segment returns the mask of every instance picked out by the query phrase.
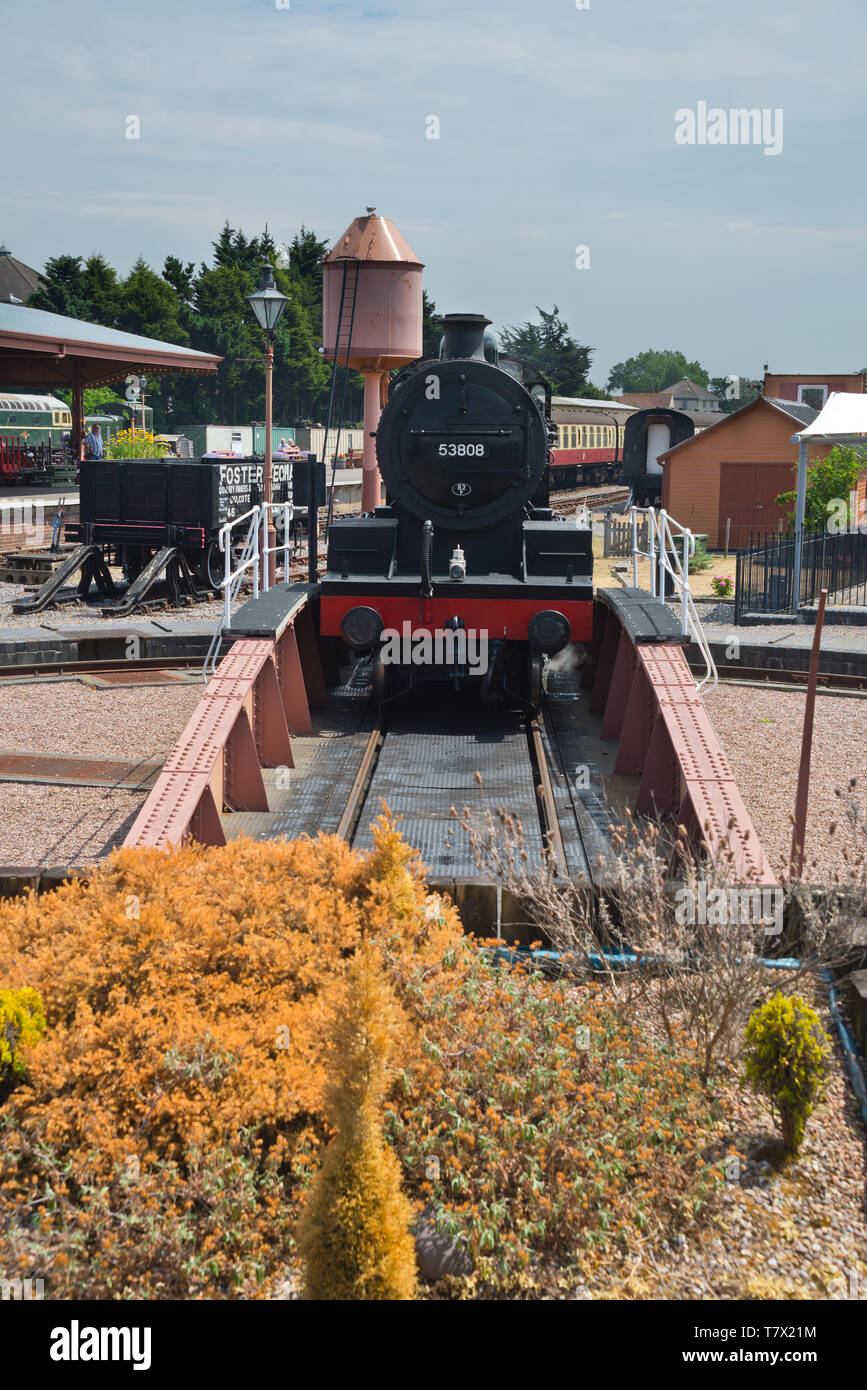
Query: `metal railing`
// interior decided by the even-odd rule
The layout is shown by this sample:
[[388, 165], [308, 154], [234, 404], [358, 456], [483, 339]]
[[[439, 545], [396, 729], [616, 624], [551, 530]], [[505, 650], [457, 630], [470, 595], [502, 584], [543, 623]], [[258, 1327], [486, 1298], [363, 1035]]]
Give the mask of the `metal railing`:
[[[223, 593], [223, 610], [203, 665], [203, 678], [207, 681], [213, 674], [219, 657], [223, 634], [231, 625], [232, 611], [248, 572], [252, 571], [253, 599], [270, 590], [268, 557], [283, 551], [283, 580], [288, 583], [291, 545], [291, 529], [294, 512], [293, 503], [285, 502], [259, 504], [224, 524], [218, 532], [219, 551], [224, 555], [224, 574], [219, 586]], [[274, 547], [267, 544], [269, 514], [283, 513], [283, 537]], [[238, 552], [233, 539], [232, 532], [246, 522], [247, 528]]]
[[[706, 675], [697, 685], [698, 692], [715, 689], [718, 683], [717, 670], [690, 591], [689, 578], [689, 561], [695, 554], [695, 538], [692, 532], [675, 521], [664, 509], [640, 508], [632, 506], [629, 513], [632, 539], [633, 586], [638, 589], [638, 558], [647, 558], [650, 563], [650, 590], [652, 595], [665, 605], [667, 581], [680, 599], [681, 635], [690, 637], [699, 649], [706, 668]], [[639, 517], [643, 518], [645, 529], [640, 533]], [[642, 541], [647, 545], [646, 551], [640, 548]]]
[[[817, 603], [822, 588], [828, 590], [828, 601], [831, 606], [867, 606], [867, 534], [859, 532], [830, 533], [824, 529], [804, 532], [797, 607], [810, 607]], [[738, 551], [736, 565], [735, 600], [735, 624], [739, 623], [746, 613], [791, 613], [796, 606], [794, 602], [795, 545], [793, 537], [770, 534], [754, 537], [751, 533], [747, 545]]]

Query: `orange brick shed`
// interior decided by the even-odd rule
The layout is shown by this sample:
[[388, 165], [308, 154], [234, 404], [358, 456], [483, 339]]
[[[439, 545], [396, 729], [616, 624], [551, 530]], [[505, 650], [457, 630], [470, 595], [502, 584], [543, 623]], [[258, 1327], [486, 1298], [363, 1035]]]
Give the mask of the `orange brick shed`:
[[[746, 544], [750, 533], [776, 532], [781, 519], [784, 525], [789, 513], [774, 502], [777, 495], [795, 488], [798, 448], [791, 438], [814, 419], [818, 411], [801, 403], [762, 396], [660, 456], [663, 472], [662, 506], [680, 523], [698, 534], [707, 534], [709, 549], [723, 548], [726, 536], [726, 521], [730, 520], [730, 544], [733, 549]], [[810, 463], [827, 455], [830, 446], [824, 444], [811, 447]], [[859, 479], [859, 496], [863, 497], [866, 478]]]

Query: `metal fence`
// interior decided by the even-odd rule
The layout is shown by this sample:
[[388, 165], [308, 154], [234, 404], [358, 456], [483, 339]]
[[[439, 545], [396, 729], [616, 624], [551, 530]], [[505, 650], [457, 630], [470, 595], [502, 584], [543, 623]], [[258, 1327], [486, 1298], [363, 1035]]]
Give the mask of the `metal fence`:
[[[828, 605], [867, 605], [867, 534], [855, 533], [830, 534], [824, 530], [804, 533], [798, 604], [814, 605], [823, 587], [828, 590]], [[767, 535], [763, 538], [750, 535], [748, 545], [737, 553], [735, 591], [735, 625], [746, 612], [778, 613], [793, 611], [794, 537]]]

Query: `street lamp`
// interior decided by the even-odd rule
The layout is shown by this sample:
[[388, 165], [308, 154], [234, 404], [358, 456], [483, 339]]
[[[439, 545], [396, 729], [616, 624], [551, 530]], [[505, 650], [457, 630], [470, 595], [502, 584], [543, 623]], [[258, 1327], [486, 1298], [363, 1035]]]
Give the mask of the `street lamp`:
[[[262, 267], [262, 280], [259, 289], [246, 297], [266, 338], [265, 375], [265, 430], [263, 484], [263, 501], [269, 504], [273, 501], [272, 462], [272, 387], [273, 365], [273, 335], [289, 299], [275, 287], [272, 265], [266, 260]], [[268, 551], [267, 583], [269, 587], [273, 584], [276, 574], [276, 559], [275, 555], [276, 535], [269, 509], [266, 533], [266, 544]], [[260, 568], [260, 574], [264, 585], [266, 572], [263, 558]]]

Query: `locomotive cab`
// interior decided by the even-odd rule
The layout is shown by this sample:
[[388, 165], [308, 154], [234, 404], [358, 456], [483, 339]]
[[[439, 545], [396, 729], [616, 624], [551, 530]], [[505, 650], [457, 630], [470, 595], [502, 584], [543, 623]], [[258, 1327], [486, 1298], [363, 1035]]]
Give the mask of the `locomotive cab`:
[[485, 698], [497, 699], [511, 693], [537, 705], [545, 660], [568, 643], [590, 640], [592, 616], [592, 553], [590, 528], [553, 514], [548, 504], [550, 387], [530, 369], [530, 387], [502, 363], [484, 315], [446, 315], [440, 357], [401, 371], [379, 421], [375, 448], [389, 503], [364, 516], [335, 520], [329, 531], [326, 575], [322, 581], [321, 628], [323, 636], [340, 637], [349, 648], [374, 654], [374, 682], [380, 699], [401, 693], [427, 681], [447, 681], [456, 686], [478, 678]]

